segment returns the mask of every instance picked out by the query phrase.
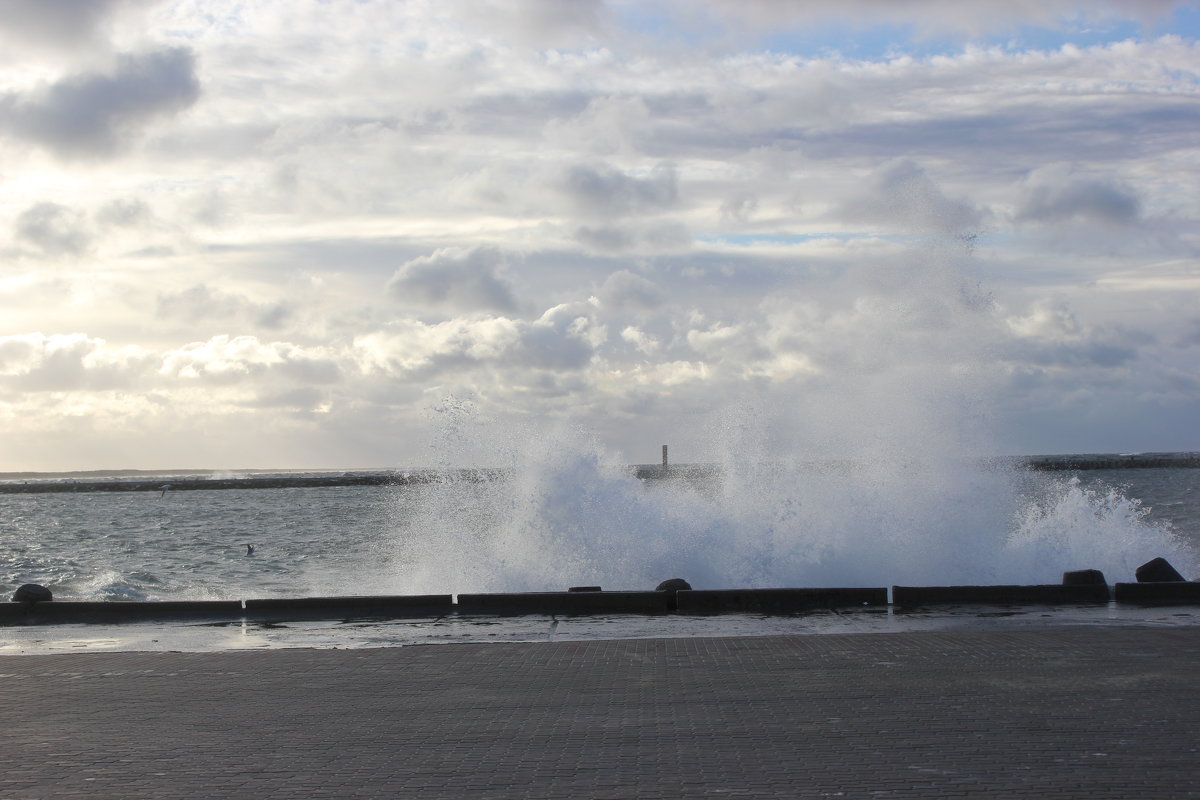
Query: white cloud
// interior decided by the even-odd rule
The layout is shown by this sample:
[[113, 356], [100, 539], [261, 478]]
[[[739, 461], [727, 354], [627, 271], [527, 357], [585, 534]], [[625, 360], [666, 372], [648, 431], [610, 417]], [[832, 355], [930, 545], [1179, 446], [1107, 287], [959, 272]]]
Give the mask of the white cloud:
[[364, 335], [355, 340], [354, 345], [363, 368], [368, 371], [379, 371], [398, 377], [416, 377], [435, 374], [446, 369], [497, 360], [519, 341], [522, 325], [512, 320], [497, 317], [483, 320], [455, 320], [428, 325], [416, 320], [400, 320], [392, 323], [387, 330]]
[[221, 335], [203, 342], [190, 343], [173, 351], [163, 354], [158, 375], [188, 381], [196, 381], [226, 384], [238, 383], [250, 378], [281, 376], [288, 380], [320, 384], [336, 382], [340, 376], [340, 370], [331, 352], [325, 348], [308, 348], [285, 342], [264, 343], [252, 336], [235, 336]]

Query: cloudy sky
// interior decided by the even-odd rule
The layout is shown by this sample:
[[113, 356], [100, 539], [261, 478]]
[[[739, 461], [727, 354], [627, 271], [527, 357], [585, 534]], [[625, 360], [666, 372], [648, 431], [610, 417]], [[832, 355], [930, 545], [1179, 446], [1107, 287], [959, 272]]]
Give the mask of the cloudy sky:
[[627, 462], [654, 462], [664, 441], [680, 461], [718, 457], [732, 430], [752, 429], [765, 453], [830, 452], [939, 438], [1002, 454], [1200, 449], [1200, 5], [1163, 0], [1010, 0], [1006, 2], [694, 0], [0, 0], [0, 470], [423, 466], [493, 430], [521, 437], [569, 427]]

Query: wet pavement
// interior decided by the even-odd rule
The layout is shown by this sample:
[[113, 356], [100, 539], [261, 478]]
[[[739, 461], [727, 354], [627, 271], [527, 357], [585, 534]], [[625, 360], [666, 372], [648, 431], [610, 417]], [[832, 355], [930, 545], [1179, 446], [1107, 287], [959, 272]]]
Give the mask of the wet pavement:
[[243, 621], [0, 626], [0, 655], [102, 651], [175, 651], [188, 652], [305, 647], [320, 648], [354, 648], [473, 643], [573, 641], [612, 639], [712, 637], [960, 630], [1003, 630], [1044, 626], [1173, 627], [1200, 625], [1200, 606], [1143, 607], [1111, 603], [1107, 605], [1067, 606], [933, 606], [905, 612], [889, 608], [846, 611], [823, 611], [791, 615], [728, 614], [705, 616], [668, 615], [512, 616], [451, 616], [409, 619], [283, 620], [272, 622]]
[[[0, 656], [0, 798], [397, 798], [699, 798], [724, 797], [851, 798], [1197, 798], [1200, 628], [1169, 611], [1160, 618], [1005, 616], [857, 614], [843, 622], [824, 616], [759, 620], [762, 625], [859, 625], [870, 632], [783, 633], [765, 636], [603, 637], [616, 624], [631, 636], [639, 625], [679, 624], [680, 620], [548, 620], [544, 618], [427, 622], [424, 636], [475, 636], [473, 642], [436, 646], [369, 647], [370, 627], [340, 631], [347, 649], [289, 647], [266, 635], [248, 647], [223, 646], [203, 652], [136, 652], [83, 647], [83, 652]], [[212, 642], [247, 635], [227, 628], [211, 630]], [[694, 620], [696, 625], [737, 623], [723, 617]], [[307, 628], [316, 641], [330, 634]]]

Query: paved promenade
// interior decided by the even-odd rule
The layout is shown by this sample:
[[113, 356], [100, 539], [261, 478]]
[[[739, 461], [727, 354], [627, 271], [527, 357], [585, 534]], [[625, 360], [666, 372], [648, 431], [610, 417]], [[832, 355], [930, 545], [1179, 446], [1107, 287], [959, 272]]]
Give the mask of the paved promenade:
[[448, 645], [346, 650], [270, 650], [193, 653], [90, 653], [0, 657], [0, 798], [458, 798], [640, 798], [713, 797], [859, 798], [1200, 798], [1200, 628], [1044, 628], [1039, 629]]

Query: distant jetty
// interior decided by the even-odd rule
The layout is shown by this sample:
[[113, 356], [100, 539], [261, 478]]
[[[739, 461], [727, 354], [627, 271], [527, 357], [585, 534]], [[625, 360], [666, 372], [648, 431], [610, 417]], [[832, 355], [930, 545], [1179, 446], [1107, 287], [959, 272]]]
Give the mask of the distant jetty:
[[1019, 462], [1023, 461], [1027, 468], [1040, 471], [1097, 470], [1140, 468], [1200, 468], [1200, 453], [1192, 452], [1177, 453], [1107, 454], [1079, 455], [1048, 455], [1028, 457], [1014, 460]]
[[151, 491], [163, 493], [167, 480], [170, 493], [195, 490], [318, 488], [357, 486], [397, 486], [443, 482], [480, 482], [499, 478], [505, 471], [496, 469], [473, 469], [469, 470], [438, 471], [434, 470], [288, 473], [284, 472], [222, 474], [215, 478], [212, 473], [141, 473], [88, 477], [50, 477], [16, 479], [0, 475], [0, 494], [25, 493], [101, 492], [126, 492]]
[[[195, 490], [319, 488], [329, 487], [384, 486], [463, 482], [482, 482], [500, 479], [510, 471], [502, 469], [461, 469], [457, 470], [411, 470], [401, 471], [371, 470], [334, 472], [312, 471], [299, 472], [279, 471], [213, 472], [196, 470], [168, 472], [135, 471], [68, 473], [0, 473], [0, 494], [84, 492], [126, 492], [151, 491], [165, 494], [163, 486], [168, 485], [170, 493]], [[988, 462], [992, 467], [1024, 469], [1036, 471], [1078, 471], [1153, 468], [1200, 468], [1200, 452], [1171, 453], [1048, 455], [997, 458]], [[719, 477], [724, 470], [717, 464], [664, 464], [634, 465], [628, 468], [640, 480], [674, 479], [701, 482]], [[815, 461], [807, 466], [818, 473], [831, 470], [851, 473], [860, 468], [850, 461], [826, 462]]]

